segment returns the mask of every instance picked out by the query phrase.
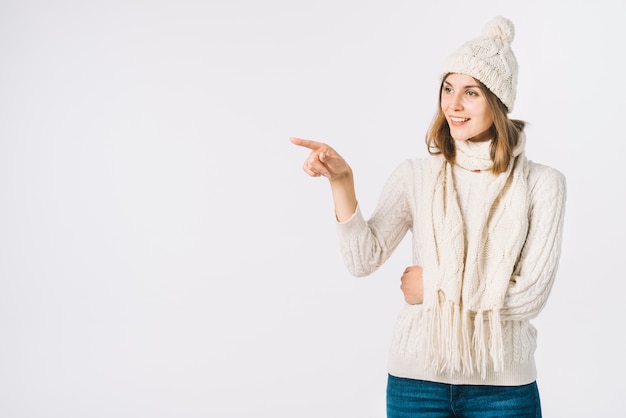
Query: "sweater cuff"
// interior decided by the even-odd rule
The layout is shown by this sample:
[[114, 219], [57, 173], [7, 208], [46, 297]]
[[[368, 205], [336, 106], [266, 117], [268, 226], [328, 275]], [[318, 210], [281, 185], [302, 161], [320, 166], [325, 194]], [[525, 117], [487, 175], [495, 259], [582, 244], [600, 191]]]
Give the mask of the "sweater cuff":
[[360, 230], [363, 228], [367, 228], [367, 223], [364, 218], [361, 211], [358, 202], [354, 214], [348, 219], [344, 221], [336, 221], [337, 228], [340, 234], [349, 234], [356, 231]]

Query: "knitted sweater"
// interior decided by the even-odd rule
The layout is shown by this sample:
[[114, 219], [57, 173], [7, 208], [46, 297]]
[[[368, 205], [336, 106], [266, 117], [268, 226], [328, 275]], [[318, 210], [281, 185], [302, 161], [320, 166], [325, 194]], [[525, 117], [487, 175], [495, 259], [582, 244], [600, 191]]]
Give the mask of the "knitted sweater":
[[[422, 322], [424, 305], [405, 305], [400, 311], [393, 331], [388, 366], [389, 373], [393, 376], [455, 384], [518, 385], [530, 383], [536, 379], [535, 354], [537, 333], [530, 320], [536, 317], [545, 305], [557, 270], [560, 254], [566, 193], [566, 178], [558, 171], [550, 167], [529, 161], [528, 183], [530, 196], [529, 229], [520, 255], [507, 289], [501, 315], [504, 350], [504, 369], [496, 373], [490, 364], [484, 377], [475, 372], [470, 374], [441, 372], [430, 367], [419, 347], [426, 339]], [[433, 158], [442, 158], [440, 155], [427, 158], [403, 161], [395, 170], [387, 181], [375, 210], [369, 220], [365, 220], [359, 207], [350, 219], [338, 224], [338, 234], [342, 256], [349, 271], [357, 277], [367, 276], [377, 270], [390, 256], [410, 229], [412, 233], [412, 265], [423, 265], [426, 251], [423, 244], [430, 241], [421, 236], [419, 217], [426, 216], [420, 197], [429, 195], [423, 188], [425, 177], [433, 172], [428, 168]], [[456, 194], [463, 219], [466, 242], [472, 242], [472, 237], [479, 233], [476, 221], [485, 188], [481, 186], [492, 175], [489, 170], [478, 173], [454, 165], [453, 172]], [[488, 143], [477, 143], [474, 147], [488, 147]]]

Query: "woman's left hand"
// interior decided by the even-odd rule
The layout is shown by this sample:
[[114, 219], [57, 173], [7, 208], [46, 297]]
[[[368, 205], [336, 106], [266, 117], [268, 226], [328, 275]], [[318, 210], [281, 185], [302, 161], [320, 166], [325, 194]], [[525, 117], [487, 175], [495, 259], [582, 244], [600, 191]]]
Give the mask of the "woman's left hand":
[[406, 268], [401, 277], [401, 284], [400, 288], [403, 292], [405, 301], [409, 304], [415, 305], [423, 303], [423, 291], [422, 270], [421, 266], [414, 265]]

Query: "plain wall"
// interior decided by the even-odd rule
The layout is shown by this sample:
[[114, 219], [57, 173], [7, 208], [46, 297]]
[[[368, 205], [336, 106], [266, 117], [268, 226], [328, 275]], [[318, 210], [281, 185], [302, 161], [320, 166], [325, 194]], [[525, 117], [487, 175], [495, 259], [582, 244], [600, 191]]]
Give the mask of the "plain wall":
[[0, 1], [0, 416], [8, 418], [193, 417], [384, 417], [387, 350], [395, 317], [403, 303], [398, 279], [411, 260], [408, 236], [384, 267], [367, 278], [350, 277], [339, 256], [330, 191], [326, 180], [308, 178], [300, 168], [308, 152], [289, 143], [291, 135], [328, 142], [349, 161], [355, 172], [358, 198], [365, 216], [371, 215], [386, 177], [403, 160], [427, 155], [423, 137], [436, 107], [439, 68], [444, 58], [462, 43], [479, 35], [485, 23], [495, 15], [507, 16], [517, 25], [513, 48], [520, 64], [518, 97], [512, 117], [529, 121], [527, 155], [531, 159], [560, 169], [568, 178], [568, 200], [561, 263], [549, 303], [535, 323], [539, 330], [538, 377], [545, 417], [617, 417], [623, 411], [624, 375], [624, 201], [624, 88], [620, 76], [625, 16], [613, 1], [451, 1], [428, 4], [415, 1], [198, 1], [186, 0], [30, 1]]

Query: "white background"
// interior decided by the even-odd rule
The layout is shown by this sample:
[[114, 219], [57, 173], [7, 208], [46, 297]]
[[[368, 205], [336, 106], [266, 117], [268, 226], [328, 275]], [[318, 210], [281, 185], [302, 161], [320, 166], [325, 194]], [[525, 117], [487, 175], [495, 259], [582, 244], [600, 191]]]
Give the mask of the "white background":
[[3, 418], [172, 417], [384, 417], [387, 349], [393, 322], [403, 302], [398, 286], [401, 272], [410, 263], [408, 238], [381, 270], [362, 280], [350, 276], [340, 260], [329, 188], [324, 179], [311, 179], [300, 170], [307, 153], [287, 140], [295, 135], [331, 143], [352, 165], [363, 213], [370, 216], [387, 175], [405, 158], [426, 156], [424, 136], [437, 102], [438, 71], [444, 57], [462, 43], [479, 35], [487, 20], [503, 14], [517, 25], [513, 48], [520, 63], [518, 98], [512, 117], [528, 120], [528, 158], [560, 169], [568, 178], [568, 202], [561, 264], [548, 306], [535, 323], [539, 330], [538, 377], [545, 417], [624, 417], [624, 243], [626, 239], [623, 168], [625, 99], [623, 85], [624, 16], [614, 1], [443, 1], [429, 6], [417, 1], [156, 0], [58, 1], [1, 0], [0, 5], [0, 414]]

